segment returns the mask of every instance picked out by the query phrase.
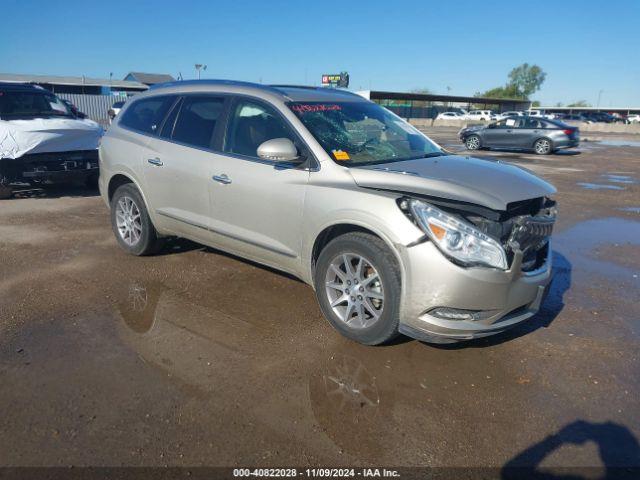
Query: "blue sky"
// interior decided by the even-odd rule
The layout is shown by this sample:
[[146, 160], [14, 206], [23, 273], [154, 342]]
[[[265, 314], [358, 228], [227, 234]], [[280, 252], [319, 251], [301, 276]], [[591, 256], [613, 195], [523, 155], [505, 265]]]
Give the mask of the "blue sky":
[[595, 105], [599, 91], [603, 89], [601, 106], [640, 106], [640, 0], [618, 1], [489, 1], [330, 1], [161, 1], [51, 1], [3, 0], [3, 21], [0, 45], [0, 72], [89, 76], [123, 78], [129, 70], [167, 73], [195, 78], [194, 63], [208, 64], [205, 77], [277, 83], [319, 84], [321, 74], [349, 70], [352, 88], [404, 91], [424, 86], [438, 93], [468, 95], [504, 84], [511, 68], [524, 62], [539, 64], [548, 74], [542, 89], [532, 97], [546, 104], [586, 100]]

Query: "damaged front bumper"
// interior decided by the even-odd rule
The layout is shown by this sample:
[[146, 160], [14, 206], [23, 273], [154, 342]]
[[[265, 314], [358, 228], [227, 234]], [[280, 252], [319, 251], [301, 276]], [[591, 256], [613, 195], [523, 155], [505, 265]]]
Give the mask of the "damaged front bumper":
[[479, 267], [465, 268], [452, 263], [442, 255], [431, 241], [408, 247], [401, 247], [400, 254], [404, 266], [403, 291], [399, 329], [401, 333], [417, 339], [433, 343], [453, 343], [500, 333], [530, 318], [537, 313], [543, 301], [552, 276], [551, 247], [548, 248], [546, 261], [539, 269], [526, 272], [522, 270], [522, 252], [516, 251], [509, 270], [504, 271], [496, 269]]
[[83, 179], [90, 177], [96, 177], [99, 173], [98, 150], [92, 150], [26, 154], [16, 159], [0, 159], [0, 177], [6, 183], [20, 182], [61, 181]]

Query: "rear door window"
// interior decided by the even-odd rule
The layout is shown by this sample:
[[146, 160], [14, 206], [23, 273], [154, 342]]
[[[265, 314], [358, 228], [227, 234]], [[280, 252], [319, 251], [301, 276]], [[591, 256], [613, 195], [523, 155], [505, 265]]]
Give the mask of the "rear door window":
[[167, 116], [162, 125], [162, 128], [160, 132], [160, 137], [167, 139], [170, 139], [173, 133], [174, 128], [177, 117], [180, 110], [182, 99], [176, 102]]
[[153, 96], [155, 97], [146, 98], [134, 101], [125, 111], [119, 122], [119, 124], [128, 128], [141, 132], [154, 135], [177, 96]]
[[204, 95], [202, 96], [189, 96], [185, 97], [173, 130], [172, 139], [185, 144], [197, 147], [210, 149], [213, 147], [214, 135], [219, 120], [223, 112], [224, 102], [223, 98]]

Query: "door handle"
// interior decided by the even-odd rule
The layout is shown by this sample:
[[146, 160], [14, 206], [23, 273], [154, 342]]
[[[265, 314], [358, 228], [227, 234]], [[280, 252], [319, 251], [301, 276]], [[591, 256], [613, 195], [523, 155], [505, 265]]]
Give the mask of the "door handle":
[[224, 184], [228, 184], [232, 183], [232, 180], [225, 174], [221, 174], [223, 175], [216, 175], [212, 177], [213, 180], [219, 183]]
[[149, 164], [156, 166], [163, 166], [163, 162], [158, 158], [157, 157], [155, 158], [151, 158], [147, 160]]
[[512, 133], [512, 131], [513, 130], [509, 129], [505, 132], [510, 133]]

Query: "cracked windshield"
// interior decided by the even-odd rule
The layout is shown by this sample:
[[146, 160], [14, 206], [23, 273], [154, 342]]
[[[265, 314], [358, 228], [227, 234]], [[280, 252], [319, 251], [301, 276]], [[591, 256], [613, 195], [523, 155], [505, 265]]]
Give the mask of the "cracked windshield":
[[295, 102], [288, 105], [322, 146], [329, 156], [337, 162], [353, 166], [383, 163], [445, 155], [440, 148], [422, 135], [418, 130], [387, 110], [375, 104], [360, 102], [322, 103]]

